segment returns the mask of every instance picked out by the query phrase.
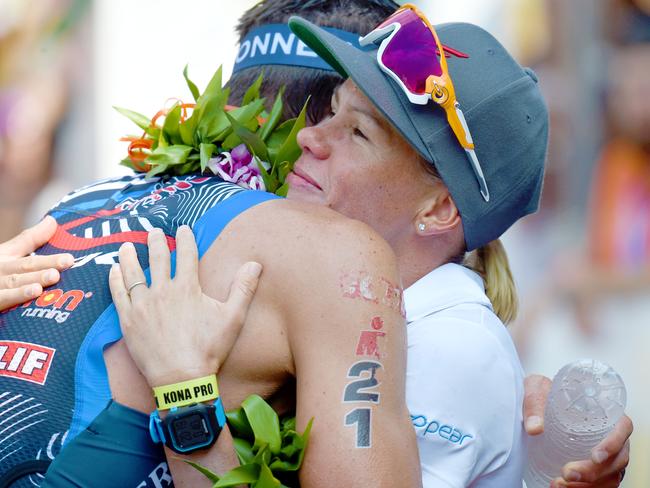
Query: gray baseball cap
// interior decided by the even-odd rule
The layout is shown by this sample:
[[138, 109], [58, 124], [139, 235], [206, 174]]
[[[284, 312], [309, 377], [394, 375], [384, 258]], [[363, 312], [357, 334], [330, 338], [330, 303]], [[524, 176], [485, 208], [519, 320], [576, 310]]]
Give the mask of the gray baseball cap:
[[532, 70], [520, 66], [493, 36], [478, 26], [464, 23], [441, 24], [434, 27], [442, 44], [466, 54], [467, 58], [452, 55], [447, 61], [457, 97], [468, 124], [490, 193], [490, 199], [486, 202], [480, 193], [478, 183], [469, 161], [447, 121], [444, 110], [431, 101], [426, 105], [417, 105], [410, 102], [398, 84], [381, 70], [377, 61], [377, 46], [359, 49], [341, 40], [310, 22], [298, 17], [292, 17], [288, 25], [298, 37], [344, 77], [352, 79], [376, 107], [422, 157], [434, 165], [450, 192], [462, 218], [466, 246], [468, 251], [478, 248], [499, 237], [518, 219], [537, 210], [541, 193], [548, 138], [548, 112], [537, 83], [537, 78]]

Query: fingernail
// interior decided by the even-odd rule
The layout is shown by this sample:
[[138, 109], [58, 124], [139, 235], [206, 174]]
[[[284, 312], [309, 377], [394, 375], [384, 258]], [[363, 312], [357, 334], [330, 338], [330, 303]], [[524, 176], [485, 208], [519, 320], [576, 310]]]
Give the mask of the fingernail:
[[126, 242], [122, 244], [121, 249], [123, 249], [134, 248], [134, 245], [130, 242]]
[[58, 272], [54, 270], [49, 270], [45, 272], [44, 277], [44, 281], [47, 282], [52, 282], [57, 280], [58, 276]]
[[577, 482], [581, 480], [581, 475], [578, 471], [570, 470], [564, 478], [568, 481], [573, 482]]
[[74, 259], [72, 255], [67, 254], [58, 259], [58, 264], [60, 267], [64, 267], [66, 268], [70, 266], [74, 263]]
[[25, 295], [27, 298], [31, 298], [36, 296], [39, 295], [42, 289], [39, 285], [30, 285], [32, 286], [28, 286], [25, 290]]
[[540, 429], [543, 425], [543, 421], [541, 417], [534, 415], [529, 417], [526, 420], [526, 430], [529, 431], [534, 431]]
[[254, 277], [258, 277], [261, 273], [262, 269], [262, 265], [260, 263], [254, 262], [250, 262], [246, 264], [245, 268], [245, 272], [251, 276]]
[[592, 454], [592, 459], [596, 464], [600, 464], [608, 458], [609, 456], [608, 452], [604, 450], [600, 449], [595, 451]]

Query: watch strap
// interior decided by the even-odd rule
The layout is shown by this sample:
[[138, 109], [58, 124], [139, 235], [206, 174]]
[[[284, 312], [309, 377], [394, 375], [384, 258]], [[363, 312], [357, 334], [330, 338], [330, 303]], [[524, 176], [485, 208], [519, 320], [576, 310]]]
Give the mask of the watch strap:
[[159, 415], [158, 410], [154, 410], [149, 417], [149, 432], [153, 442], [156, 444], [163, 443], [161, 444], [166, 444], [166, 440], [165, 431], [162, 420]]
[[223, 428], [225, 426], [227, 419], [226, 420], [225, 410], [220, 397], [219, 397], [215, 400], [214, 404], [215, 408], [215, 412], [217, 419], [218, 425]]

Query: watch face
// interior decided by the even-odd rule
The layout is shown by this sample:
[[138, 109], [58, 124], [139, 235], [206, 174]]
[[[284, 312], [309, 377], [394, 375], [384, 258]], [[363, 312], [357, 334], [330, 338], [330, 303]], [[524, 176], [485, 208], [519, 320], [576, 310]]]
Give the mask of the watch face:
[[185, 449], [204, 444], [212, 440], [213, 434], [209, 429], [206, 419], [202, 414], [194, 412], [184, 416], [180, 416], [174, 419], [171, 426], [172, 433], [178, 447]]

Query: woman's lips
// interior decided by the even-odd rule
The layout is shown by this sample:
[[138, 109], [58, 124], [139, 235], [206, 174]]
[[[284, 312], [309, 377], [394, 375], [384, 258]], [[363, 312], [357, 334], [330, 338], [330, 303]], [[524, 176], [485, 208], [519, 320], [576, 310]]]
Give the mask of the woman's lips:
[[313, 187], [322, 191], [322, 189], [310, 176], [305, 174], [295, 167], [294, 170], [287, 175], [287, 180], [290, 186]]

